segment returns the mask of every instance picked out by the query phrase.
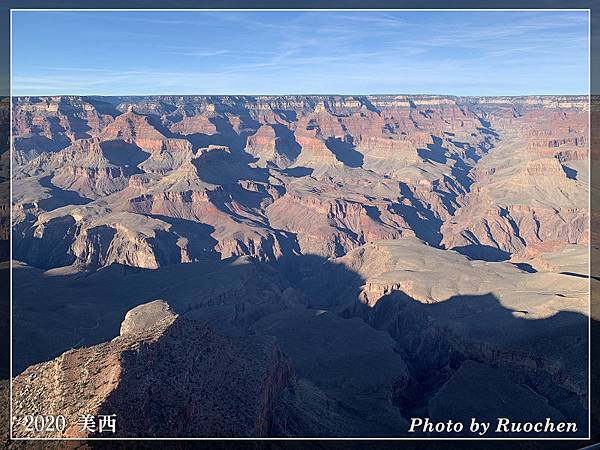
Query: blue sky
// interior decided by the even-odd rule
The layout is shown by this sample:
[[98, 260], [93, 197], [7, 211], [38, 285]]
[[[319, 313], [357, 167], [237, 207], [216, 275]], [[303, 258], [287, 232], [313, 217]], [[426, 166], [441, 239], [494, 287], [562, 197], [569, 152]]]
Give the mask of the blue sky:
[[99, 11], [14, 11], [12, 21], [13, 95], [140, 95], [163, 94], [367, 94], [389, 93], [483, 95], [588, 94], [588, 11], [336, 11], [328, 12], [286, 11], [226, 11]]

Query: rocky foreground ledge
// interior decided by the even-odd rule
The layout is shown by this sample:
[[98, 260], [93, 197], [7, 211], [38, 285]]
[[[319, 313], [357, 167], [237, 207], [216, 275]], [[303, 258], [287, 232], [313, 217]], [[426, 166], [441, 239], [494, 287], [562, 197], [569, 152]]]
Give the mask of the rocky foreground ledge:
[[[264, 436], [281, 431], [283, 418], [274, 414], [280, 403], [298, 401], [294, 392], [294, 375], [287, 361], [272, 340], [263, 337], [239, 339], [224, 338], [205, 326], [177, 316], [165, 302], [158, 300], [137, 307], [128, 312], [122, 324], [120, 335], [109, 342], [91, 347], [68, 351], [52, 361], [32, 366], [16, 378], [13, 385], [14, 437], [98, 437], [187, 436], [192, 437], [213, 436]], [[63, 415], [67, 424], [63, 432], [26, 430], [26, 415]], [[107, 431], [102, 433], [82, 429], [80, 417], [88, 414], [97, 417], [116, 414], [116, 432]]]

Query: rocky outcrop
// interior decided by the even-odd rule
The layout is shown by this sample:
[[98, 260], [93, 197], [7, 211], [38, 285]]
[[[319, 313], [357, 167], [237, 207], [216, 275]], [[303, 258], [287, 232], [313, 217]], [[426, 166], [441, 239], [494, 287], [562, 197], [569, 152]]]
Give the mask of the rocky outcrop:
[[32, 437], [32, 433], [25, 430], [24, 414], [62, 414], [68, 422], [64, 432], [37, 432], [34, 437], [106, 437], [98, 432], [82, 431], [77, 422], [79, 415], [116, 414], [116, 432], [109, 437], [216, 437], [258, 437], [271, 435], [281, 430], [280, 421], [286, 418], [274, 413], [283, 398], [289, 403], [293, 395], [294, 375], [289, 363], [273, 341], [265, 338], [232, 339], [220, 336], [206, 326], [178, 316], [161, 300], [136, 307], [127, 314], [121, 326], [121, 334], [110, 342], [87, 348], [72, 350], [49, 362], [32, 366], [13, 381], [13, 396], [14, 435], [18, 437]]
[[[443, 228], [445, 245], [449, 248], [459, 248], [471, 246], [491, 247], [505, 252], [507, 257], [511, 254], [528, 253], [534, 253], [544, 247], [549, 248], [556, 248], [570, 244], [584, 243], [588, 242], [587, 214], [584, 210], [576, 208], [568, 208], [562, 209], [540, 207], [536, 208], [525, 205], [515, 205], [506, 207], [498, 207], [485, 211], [474, 211], [470, 208], [460, 212], [456, 223], [451, 223]], [[457, 222], [464, 217], [464, 222]]]
[[401, 226], [398, 222], [389, 224], [378, 218], [381, 214], [377, 206], [361, 204], [357, 202], [340, 199], [328, 199], [311, 196], [300, 196], [288, 193], [276, 201], [266, 210], [270, 223], [275, 227], [296, 234], [298, 243], [302, 252], [306, 254], [313, 253], [330, 256], [341, 256], [351, 249], [373, 240], [400, 238], [404, 232], [411, 233], [408, 225]]

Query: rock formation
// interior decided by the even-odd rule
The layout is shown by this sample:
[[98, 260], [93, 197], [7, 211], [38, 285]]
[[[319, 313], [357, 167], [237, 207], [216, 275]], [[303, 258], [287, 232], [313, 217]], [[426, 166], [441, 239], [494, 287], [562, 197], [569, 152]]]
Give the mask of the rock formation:
[[[587, 427], [587, 352], [589, 208], [588, 106], [586, 97], [469, 97], [399, 96], [262, 96], [26, 97], [13, 98], [13, 241], [14, 405], [18, 421], [26, 414], [66, 414], [70, 423], [63, 436], [86, 437], [74, 427], [78, 414], [118, 414], [118, 436], [176, 437], [203, 436], [405, 436], [410, 416], [446, 418], [470, 385], [489, 407], [494, 393], [485, 379], [502, 380], [505, 401], [526, 397], [525, 406], [509, 410], [515, 419], [532, 414], [577, 420], [583, 432]], [[0, 176], [7, 180], [7, 158], [2, 154]], [[15, 428], [19, 436], [28, 435], [19, 422]]]
[[[176, 316], [163, 301], [155, 301], [132, 309], [122, 322], [120, 335], [110, 342], [89, 348], [69, 351], [52, 361], [31, 367], [14, 379], [14, 415], [18, 417], [28, 414], [62, 414], [68, 420], [64, 433], [48, 432], [42, 434], [25, 431], [25, 420], [14, 423], [14, 435], [20, 437], [160, 437], [169, 436], [184, 437], [219, 436], [223, 437], [268, 436], [281, 429], [274, 411], [285, 396], [284, 391], [293, 389], [293, 374], [288, 363], [272, 340], [256, 338], [234, 340], [219, 336], [207, 327]], [[109, 435], [82, 429], [77, 419], [82, 415], [103, 415], [116, 414], [117, 432]]]
[[[34, 234], [43, 248], [51, 221], [76, 221], [67, 247], [73, 263], [104, 266], [123, 259], [77, 257], [77, 248], [98, 246], [89, 227], [115, 228], [105, 213], [107, 207], [136, 237], [123, 239], [117, 230], [103, 247], [117, 247], [120, 254], [132, 253], [140, 244], [153, 262], [138, 261], [142, 268], [190, 260], [210, 254], [231, 255], [251, 254], [264, 260], [279, 259], [285, 247], [329, 257], [342, 255], [369, 241], [415, 235], [440, 248], [470, 248], [472, 257], [484, 257], [482, 250], [491, 248], [505, 257], [525, 252], [531, 258], [544, 249], [587, 242], [587, 106], [583, 98], [476, 98], [379, 96], [375, 97], [178, 97], [121, 98], [64, 97], [15, 99], [14, 130], [16, 170], [15, 228], [16, 258], [37, 265], [27, 243]], [[181, 247], [193, 237], [172, 224], [173, 220], [189, 220], [188, 230], [204, 228], [206, 245], [197, 253]], [[125, 212], [155, 219], [145, 230], [137, 227]], [[127, 263], [136, 265], [135, 258], [127, 258]]]

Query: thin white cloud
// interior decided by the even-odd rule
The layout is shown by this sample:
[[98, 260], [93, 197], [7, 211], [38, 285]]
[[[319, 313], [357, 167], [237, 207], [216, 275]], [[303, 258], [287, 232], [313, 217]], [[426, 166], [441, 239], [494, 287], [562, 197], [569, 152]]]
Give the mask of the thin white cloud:
[[[193, 25], [217, 23], [224, 27], [236, 27], [237, 39], [202, 39], [199, 45], [184, 36], [164, 44], [158, 39], [145, 39], [115, 51], [131, 52], [132, 60], [119, 69], [72, 67], [72, 62], [50, 67], [36, 66], [36, 75], [29, 75], [16, 69], [13, 84], [15, 92], [26, 91], [40, 93], [59, 90], [65, 93], [100, 92], [119, 94], [177, 92], [181, 89], [207, 93], [234, 93], [269, 90], [311, 89], [322, 92], [346, 86], [363, 91], [373, 86], [399, 89], [403, 86], [482, 86], [491, 81], [516, 85], [532, 81], [525, 69], [535, 62], [555, 75], [575, 71], [567, 79], [580, 80], [584, 76], [580, 59], [587, 54], [587, 16], [532, 13], [515, 15], [498, 15], [498, 20], [474, 21], [467, 27], [455, 20], [444, 21], [445, 12], [431, 16], [437, 21], [412, 21], [410, 15], [389, 13], [281, 13], [275, 21], [264, 14], [212, 12], [187, 15], [185, 19], [163, 15], [136, 17], [134, 12], [122, 19], [152, 24]], [[154, 63], [158, 58], [134, 61], [135, 54], [158, 55], [172, 70], [158, 70]], [[106, 20], [121, 14], [102, 15]], [[558, 51], [564, 61], [557, 61], [555, 55]], [[96, 34], [110, 31], [90, 30]], [[169, 59], [169, 55], [185, 57]]]

